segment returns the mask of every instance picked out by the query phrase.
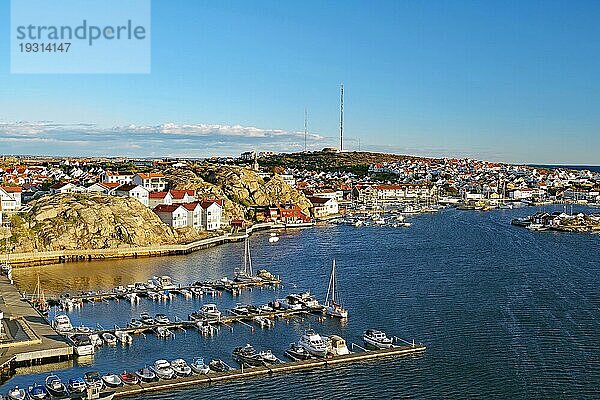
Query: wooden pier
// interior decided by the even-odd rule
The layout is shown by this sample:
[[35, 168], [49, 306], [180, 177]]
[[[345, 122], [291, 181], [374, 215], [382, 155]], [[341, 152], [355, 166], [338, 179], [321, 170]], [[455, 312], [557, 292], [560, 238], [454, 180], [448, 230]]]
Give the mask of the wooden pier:
[[146, 394], [161, 391], [180, 389], [189, 387], [236, 380], [264, 376], [268, 376], [279, 373], [289, 373], [307, 370], [374, 360], [418, 354], [427, 350], [423, 344], [400, 346], [387, 349], [357, 352], [341, 356], [335, 356], [324, 359], [311, 359], [302, 361], [288, 362], [260, 367], [238, 369], [222, 373], [210, 373], [206, 375], [197, 375], [165, 381], [160, 381], [116, 388], [115, 398]]

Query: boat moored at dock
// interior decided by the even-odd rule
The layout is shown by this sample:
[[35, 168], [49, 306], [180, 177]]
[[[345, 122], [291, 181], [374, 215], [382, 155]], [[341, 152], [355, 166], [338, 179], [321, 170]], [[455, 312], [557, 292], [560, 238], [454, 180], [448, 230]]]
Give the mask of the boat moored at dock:
[[322, 337], [312, 329], [309, 329], [303, 334], [297, 344], [305, 350], [305, 351], [314, 356], [323, 358], [327, 356], [328, 350], [326, 345]]
[[363, 340], [365, 345], [372, 348], [378, 349], [382, 349], [389, 348], [393, 346], [393, 339], [388, 337], [385, 333], [379, 330], [373, 329], [367, 329], [363, 334]]

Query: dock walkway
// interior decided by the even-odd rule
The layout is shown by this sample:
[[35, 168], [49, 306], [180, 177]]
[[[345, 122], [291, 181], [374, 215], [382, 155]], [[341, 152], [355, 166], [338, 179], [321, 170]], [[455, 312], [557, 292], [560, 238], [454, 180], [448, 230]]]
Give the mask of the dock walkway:
[[159, 391], [172, 390], [201, 385], [209, 385], [213, 383], [245, 379], [255, 377], [272, 375], [278, 373], [289, 373], [324, 367], [347, 364], [371, 360], [410, 355], [424, 352], [427, 348], [421, 344], [417, 345], [395, 347], [387, 349], [359, 352], [341, 356], [336, 356], [325, 359], [311, 359], [302, 361], [288, 362], [260, 367], [238, 369], [222, 373], [211, 373], [207, 375], [198, 375], [166, 381], [161, 381], [121, 387], [116, 390], [115, 398], [152, 393]]

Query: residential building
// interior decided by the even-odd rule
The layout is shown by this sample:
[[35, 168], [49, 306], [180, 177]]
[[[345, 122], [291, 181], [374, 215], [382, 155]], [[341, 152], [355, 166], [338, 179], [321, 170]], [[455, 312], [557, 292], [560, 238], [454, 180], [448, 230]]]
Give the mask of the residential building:
[[161, 191], [165, 191], [167, 187], [167, 182], [164, 175], [161, 173], [139, 173], [134, 175], [133, 179], [133, 183], [144, 187], [150, 192]]
[[[197, 230], [203, 229], [202, 217], [203, 213], [203, 208], [199, 202], [193, 202], [189, 203], [177, 204], [182, 206], [186, 209], [187, 213], [187, 221], [186, 226], [191, 227]], [[212, 209], [211, 211], [211, 217], [212, 215]]]
[[129, 197], [134, 198], [147, 207], [149, 206], [149, 191], [145, 188], [141, 186], [133, 184], [125, 184], [127, 185], [122, 185], [117, 188], [114, 192], [116, 196], [123, 197]]
[[60, 182], [50, 186], [50, 193], [53, 194], [78, 193], [86, 192], [86, 188], [75, 184], [70, 182]]
[[191, 203], [196, 201], [195, 192], [195, 190], [170, 190], [169, 192], [171, 196], [174, 203]]
[[8, 211], [13, 211], [19, 209], [21, 206], [21, 200], [22, 188], [13, 186], [0, 186], [0, 198], [1, 210]]
[[175, 228], [182, 228], [188, 226], [188, 210], [184, 206], [175, 204], [168, 205], [164, 204], [161, 204], [156, 206], [153, 210], [161, 220], [163, 222], [169, 226]]
[[338, 201], [334, 198], [313, 197], [308, 198], [312, 205], [311, 209], [311, 213], [314, 218], [321, 218], [337, 214], [339, 213], [339, 206]]
[[113, 184], [116, 183], [120, 185], [127, 184], [133, 184], [133, 177], [134, 177], [133, 173], [127, 173], [113, 172], [108, 170], [104, 171], [100, 174], [100, 182], [105, 183], [109, 183]]
[[173, 204], [173, 198], [170, 192], [163, 191], [160, 191], [156, 192], [150, 192], [149, 195], [149, 208], [154, 209], [157, 205], [162, 204], [170, 205]]
[[100, 183], [95, 183], [87, 188], [86, 191], [89, 193], [112, 195], [114, 194], [115, 189], [117, 189], [121, 184], [115, 182], [111, 183], [107, 182], [98, 182]]
[[222, 222], [222, 216], [223, 200], [205, 200], [200, 203], [202, 210], [202, 223], [205, 230], [216, 230], [220, 229]]

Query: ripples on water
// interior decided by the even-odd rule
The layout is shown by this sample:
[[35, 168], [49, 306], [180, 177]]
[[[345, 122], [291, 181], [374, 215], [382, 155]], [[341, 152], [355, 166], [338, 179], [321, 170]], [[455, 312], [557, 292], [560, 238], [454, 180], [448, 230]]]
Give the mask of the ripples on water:
[[[265, 266], [285, 280], [283, 288], [248, 291], [237, 300], [226, 294], [215, 300], [221, 309], [239, 302], [263, 303], [288, 292], [309, 289], [323, 300], [332, 257], [338, 259], [339, 283], [351, 315], [346, 327], [334, 321], [320, 322], [314, 318], [277, 323], [274, 330], [251, 330], [238, 324], [232, 333], [224, 330], [217, 336], [206, 340], [193, 331], [178, 333], [174, 340], [162, 341], [150, 336], [135, 339], [131, 347], [100, 348], [91, 363], [96, 370], [118, 372], [124, 368], [138, 368], [159, 358], [204, 356], [229, 360], [232, 347], [249, 342], [260, 348], [271, 348], [281, 357], [286, 344], [296, 339], [308, 325], [326, 334], [337, 333], [358, 344], [363, 329], [376, 326], [401, 337], [425, 342], [429, 349], [423, 355], [215, 385], [144, 397], [153, 399], [208, 398], [401, 398], [512, 398], [516, 399], [599, 398], [600, 372], [599, 330], [600, 326], [599, 263], [600, 235], [532, 232], [508, 225], [511, 218], [532, 213], [532, 208], [481, 213], [447, 210], [438, 214], [414, 217], [410, 229], [329, 227], [282, 233], [279, 244], [269, 245], [265, 234], [252, 236], [253, 259], [257, 267]], [[16, 270], [14, 276], [21, 289], [33, 291], [38, 273], [47, 291], [54, 292], [107, 289], [169, 273], [178, 284], [230, 275], [242, 260], [243, 244], [232, 244], [202, 251], [188, 256], [56, 265]], [[186, 317], [204, 301], [178, 299], [164, 305], [144, 300], [135, 308], [126, 302], [90, 305], [70, 314], [74, 324], [123, 324], [143, 311]], [[44, 372], [25, 370], [3, 386], [43, 381]], [[58, 371], [65, 379], [93, 368], [78, 361], [73, 368]]]

